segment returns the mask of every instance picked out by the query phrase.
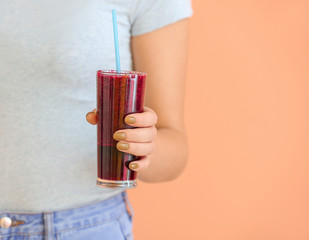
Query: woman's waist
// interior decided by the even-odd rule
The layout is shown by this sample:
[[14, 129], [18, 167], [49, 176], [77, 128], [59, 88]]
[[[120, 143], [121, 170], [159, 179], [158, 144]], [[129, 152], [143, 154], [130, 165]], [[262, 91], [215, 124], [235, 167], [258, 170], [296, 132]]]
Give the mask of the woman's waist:
[[8, 211], [0, 212], [0, 219], [7, 218], [12, 221], [12, 226], [8, 229], [0, 229], [0, 233], [5, 234], [9, 234], [21, 232], [36, 233], [40, 234], [44, 232], [44, 222], [47, 215], [52, 218], [54, 225], [55, 231], [59, 232], [70, 229], [96, 225], [97, 224], [102, 224], [106, 222], [113, 221], [117, 219], [121, 216], [126, 213], [126, 204], [125, 202], [126, 192], [118, 193], [104, 200], [92, 202], [85, 205], [73, 208], [69, 208], [57, 211], [28, 212], [22, 211]]

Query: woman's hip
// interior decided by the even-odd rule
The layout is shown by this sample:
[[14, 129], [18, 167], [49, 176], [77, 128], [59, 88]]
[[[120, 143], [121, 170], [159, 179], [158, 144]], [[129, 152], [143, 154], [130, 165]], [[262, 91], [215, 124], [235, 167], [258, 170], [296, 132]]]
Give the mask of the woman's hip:
[[[110, 240], [114, 240], [133, 239], [132, 234], [132, 218], [133, 211], [130, 203], [127, 197], [127, 193], [125, 191], [106, 200], [81, 207], [52, 212], [46, 212], [33, 214], [31, 213], [13, 213], [15, 212], [0, 213], [1, 225], [4, 226], [0, 228], [0, 239], [3, 240], [55, 240], [95, 240], [99, 239]], [[7, 228], [4, 225], [12, 225]]]

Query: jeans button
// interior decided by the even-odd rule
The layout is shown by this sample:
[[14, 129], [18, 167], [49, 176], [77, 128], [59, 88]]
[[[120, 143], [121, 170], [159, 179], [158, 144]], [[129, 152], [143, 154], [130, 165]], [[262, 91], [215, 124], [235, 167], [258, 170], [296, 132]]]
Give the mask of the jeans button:
[[0, 220], [0, 226], [3, 228], [9, 228], [11, 226], [12, 222], [11, 218], [7, 217], [2, 217]]

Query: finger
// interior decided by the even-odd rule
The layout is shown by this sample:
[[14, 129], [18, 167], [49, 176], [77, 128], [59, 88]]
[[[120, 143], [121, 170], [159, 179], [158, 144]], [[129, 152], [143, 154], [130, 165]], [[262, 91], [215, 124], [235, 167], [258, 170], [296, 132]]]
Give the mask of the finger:
[[117, 149], [120, 151], [132, 154], [136, 156], [144, 156], [149, 154], [153, 152], [155, 148], [155, 144], [154, 142], [146, 143], [138, 143], [119, 141], [116, 145]]
[[130, 114], [125, 117], [125, 123], [132, 126], [137, 127], [148, 127], [152, 126], [156, 124], [158, 119], [157, 114], [151, 109], [147, 107], [144, 107], [144, 112], [140, 113], [136, 113]]
[[87, 113], [86, 118], [86, 119], [90, 124], [95, 125], [97, 124], [97, 113], [96, 109], [93, 109], [93, 110]]
[[134, 171], [140, 171], [144, 170], [149, 166], [150, 162], [150, 157], [148, 156], [146, 156], [141, 159], [137, 161], [134, 161], [129, 164], [129, 168]]
[[113, 134], [113, 138], [118, 141], [120, 141], [124, 140], [128, 142], [144, 143], [151, 142], [155, 139], [157, 134], [157, 130], [156, 127], [152, 126], [152, 127], [143, 128], [127, 129], [122, 129], [117, 131]]

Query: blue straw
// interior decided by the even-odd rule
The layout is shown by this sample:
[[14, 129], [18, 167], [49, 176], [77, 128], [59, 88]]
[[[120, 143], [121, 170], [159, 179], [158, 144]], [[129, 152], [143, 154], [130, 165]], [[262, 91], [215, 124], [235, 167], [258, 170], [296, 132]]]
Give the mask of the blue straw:
[[115, 54], [116, 61], [116, 65], [117, 73], [120, 73], [121, 71], [120, 62], [119, 45], [118, 38], [118, 34], [117, 21], [116, 10], [114, 9], [112, 10], [113, 22], [114, 38]]

